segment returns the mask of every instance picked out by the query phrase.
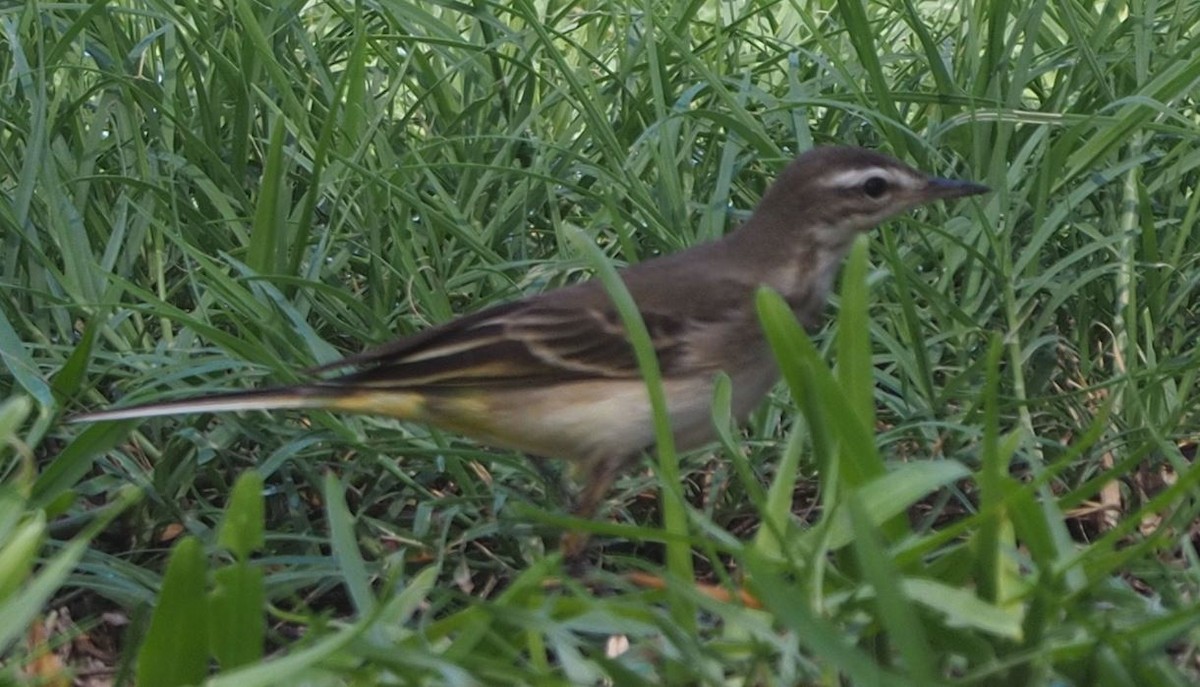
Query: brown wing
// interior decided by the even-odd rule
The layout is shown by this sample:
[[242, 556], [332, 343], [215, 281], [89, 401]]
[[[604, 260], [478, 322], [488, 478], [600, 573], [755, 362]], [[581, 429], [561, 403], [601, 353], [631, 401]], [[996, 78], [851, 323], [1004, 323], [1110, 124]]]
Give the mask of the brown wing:
[[[593, 378], [635, 378], [641, 376], [619, 315], [606, 299], [533, 298], [490, 308], [315, 370], [319, 371], [354, 366], [362, 369], [329, 381], [334, 383], [381, 387], [408, 386], [464, 386], [563, 381]], [[675, 368], [687, 353], [687, 335], [692, 322], [688, 317], [662, 312], [642, 313], [664, 374]]]

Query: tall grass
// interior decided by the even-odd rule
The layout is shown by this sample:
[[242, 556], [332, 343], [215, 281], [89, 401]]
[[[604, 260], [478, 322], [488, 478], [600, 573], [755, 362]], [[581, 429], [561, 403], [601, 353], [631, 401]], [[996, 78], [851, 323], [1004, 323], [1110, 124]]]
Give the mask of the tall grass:
[[[1200, 4], [1192, 2], [727, 2], [215, 3], [110, 0], [88, 4], [25, 3], [0, 9], [0, 362], [0, 395], [19, 399], [1, 409], [0, 616], [21, 621], [0, 635], [4, 680], [25, 679], [41, 646], [29, 628], [63, 607], [100, 647], [117, 682], [273, 684], [298, 675], [314, 681], [422, 684], [862, 684], [1185, 684], [1197, 678], [1195, 400], [1200, 156]], [[567, 238], [577, 229], [617, 266], [712, 239], [736, 226], [786, 160], [813, 145], [836, 141], [888, 150], [931, 172], [989, 183], [993, 195], [889, 222], [856, 257], [832, 324], [810, 344], [767, 293], [759, 304], [789, 383], [740, 431], [714, 410], [726, 438], [682, 463], [695, 573], [718, 589], [750, 591], [762, 609], [712, 596], [664, 562], [660, 541], [678, 541], [678, 525], [660, 529], [655, 471], [631, 473], [614, 490], [610, 520], [581, 524], [603, 539], [586, 578], [572, 580], [549, 552], [565, 524], [556, 477], [523, 459], [429, 429], [374, 418], [292, 414], [170, 418], [90, 429], [58, 422], [64, 411], [292, 380], [295, 371], [487, 305], [584, 278], [594, 263]], [[247, 608], [265, 613], [264, 659], [162, 629]], [[668, 592], [632, 585], [629, 571], [658, 574]], [[235, 481], [250, 471], [265, 484], [232, 500]], [[264, 536], [230, 540], [229, 521]]]

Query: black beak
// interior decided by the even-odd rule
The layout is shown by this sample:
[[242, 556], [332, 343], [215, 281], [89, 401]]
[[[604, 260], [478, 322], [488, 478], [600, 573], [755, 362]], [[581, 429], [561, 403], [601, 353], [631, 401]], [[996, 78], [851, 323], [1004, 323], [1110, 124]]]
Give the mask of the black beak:
[[987, 193], [991, 190], [988, 186], [968, 181], [961, 181], [934, 177], [930, 177], [923, 193], [930, 199], [947, 199]]

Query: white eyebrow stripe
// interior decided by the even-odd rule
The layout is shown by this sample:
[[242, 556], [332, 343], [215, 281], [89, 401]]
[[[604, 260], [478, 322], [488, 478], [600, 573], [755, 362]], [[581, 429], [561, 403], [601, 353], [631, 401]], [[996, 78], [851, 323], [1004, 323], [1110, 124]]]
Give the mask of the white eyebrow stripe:
[[834, 174], [823, 179], [824, 185], [828, 187], [845, 188], [852, 188], [860, 185], [870, 178], [875, 177], [880, 177], [891, 183], [901, 186], [912, 187], [912, 181], [907, 175], [899, 174], [896, 170], [882, 167], [869, 167], [865, 168], [850, 169]]

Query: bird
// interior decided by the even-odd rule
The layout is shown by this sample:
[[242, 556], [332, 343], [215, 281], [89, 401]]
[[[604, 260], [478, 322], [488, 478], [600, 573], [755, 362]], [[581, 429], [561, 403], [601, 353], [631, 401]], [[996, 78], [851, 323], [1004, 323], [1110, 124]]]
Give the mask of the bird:
[[[654, 419], [648, 392], [619, 313], [599, 280], [589, 280], [483, 309], [310, 370], [314, 381], [83, 413], [71, 419], [76, 422], [113, 421], [184, 413], [292, 409], [317, 409], [388, 416], [449, 430], [493, 447], [569, 461], [580, 484], [573, 509], [578, 517], [593, 517], [616, 479], [655, 445]], [[678, 450], [695, 449], [716, 438], [709, 408], [716, 376], [723, 371], [732, 382], [732, 411], [744, 420], [778, 380], [780, 374], [756, 317], [755, 294], [763, 285], [780, 293], [807, 330], [821, 326], [833, 280], [854, 239], [889, 218], [923, 204], [988, 192], [984, 184], [929, 176], [888, 155], [859, 147], [817, 146], [799, 155], [785, 167], [743, 224], [720, 239], [628, 266], [619, 272], [649, 332], [661, 372], [668, 416]]]

